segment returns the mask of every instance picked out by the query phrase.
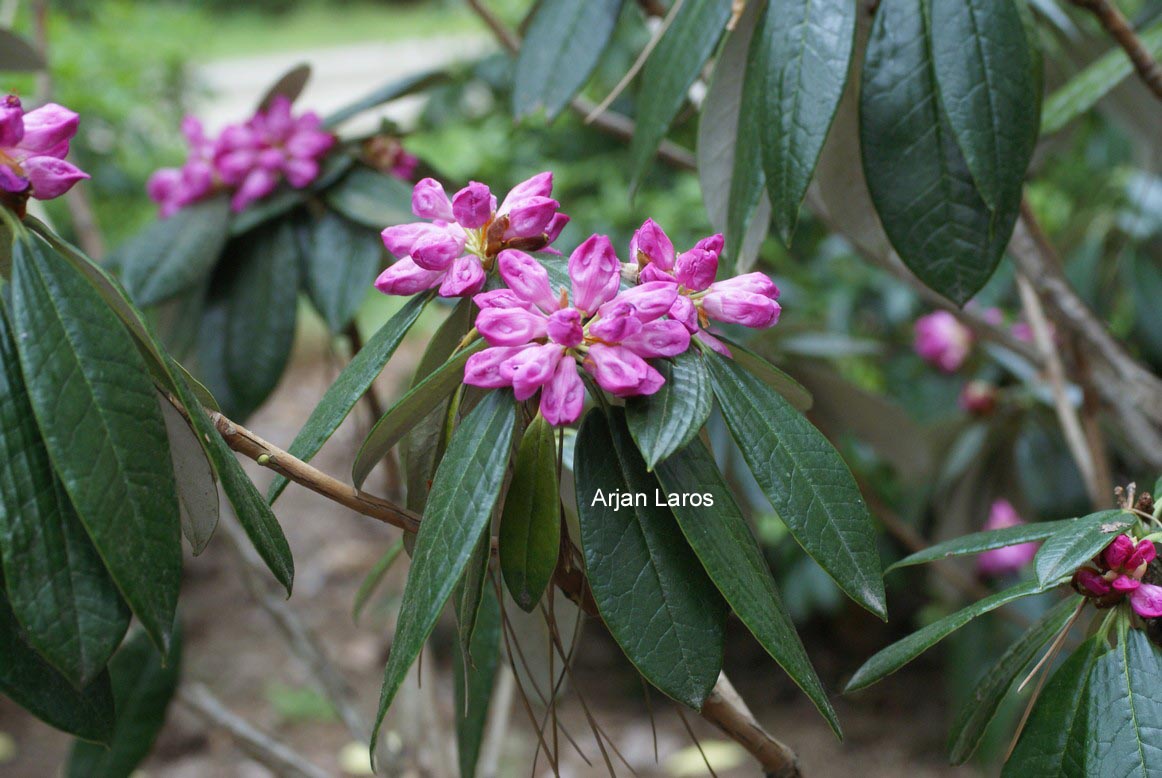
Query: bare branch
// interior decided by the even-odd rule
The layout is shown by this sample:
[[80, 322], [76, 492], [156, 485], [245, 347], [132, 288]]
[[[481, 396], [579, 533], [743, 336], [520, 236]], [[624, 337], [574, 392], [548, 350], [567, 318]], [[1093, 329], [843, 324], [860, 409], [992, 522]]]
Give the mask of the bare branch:
[[758, 760], [767, 775], [773, 778], [797, 778], [801, 775], [797, 758], [793, 751], [764, 730], [723, 672], [703, 705], [701, 715], [742, 746]]
[[1143, 43], [1126, 18], [1111, 0], [1071, 0], [1075, 5], [1091, 12], [1102, 26], [1127, 54], [1140, 78], [1158, 98], [1162, 100], [1162, 67]]

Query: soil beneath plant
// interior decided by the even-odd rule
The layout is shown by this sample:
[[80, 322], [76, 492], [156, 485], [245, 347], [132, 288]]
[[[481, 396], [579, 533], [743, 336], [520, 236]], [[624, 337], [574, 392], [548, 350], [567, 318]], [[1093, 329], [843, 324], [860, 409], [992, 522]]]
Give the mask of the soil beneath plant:
[[[217, 536], [199, 558], [187, 557], [180, 612], [185, 631], [185, 680], [205, 683], [229, 709], [284, 742], [329, 775], [353, 775], [366, 750], [328, 710], [304, 665], [290, 653], [270, 618], [248, 595], [224, 540]], [[943, 750], [950, 716], [937, 667], [920, 662], [858, 696], [834, 698], [846, 739], [840, 743], [808, 701], [736, 624], [727, 648], [727, 670], [763, 725], [797, 752], [805, 776], [950, 776]], [[357, 626], [350, 615], [354, 595], [367, 570], [398, 537], [398, 531], [350, 512], [292, 484], [276, 507], [293, 551], [297, 573], [290, 609], [319, 637], [348, 682], [363, 717], [372, 720], [406, 564], [397, 564]], [[558, 707], [558, 719], [591, 764], [559, 734], [559, 771], [562, 776], [608, 775], [576, 692], [580, 691], [594, 718], [639, 776], [708, 775], [674, 706], [655, 693], [648, 706], [639, 680], [603, 629], [591, 623], [584, 631], [573, 680]], [[450, 622], [440, 625], [424, 658], [422, 687], [409, 681], [387, 721], [385, 774], [400, 776], [447, 775], [455, 764], [451, 667], [454, 632]], [[141, 767], [141, 776], [259, 778], [276, 774], [241, 750], [227, 733], [208, 727], [180, 703], [174, 703], [152, 757]], [[318, 335], [304, 338], [276, 395], [247, 425], [271, 441], [286, 447], [338, 370], [338, 360]], [[70, 741], [0, 697], [0, 777], [35, 778], [56, 774], [67, 753]], [[804, 627], [804, 639], [827, 687], [835, 690], [888, 637], [876, 620], [855, 613]], [[517, 693], [496, 761], [496, 776], [553, 775], [544, 753], [532, 769], [538, 739]], [[697, 715], [685, 716], [720, 776], [753, 776], [760, 773], [748, 756]], [[362, 405], [314, 461], [322, 469], [344, 479], [371, 415]], [[411, 339], [415, 351], [400, 350], [377, 387], [382, 398], [397, 397], [418, 356], [420, 338]], [[388, 492], [383, 473], [376, 472], [365, 487], [370, 492]], [[251, 464], [252, 475], [265, 487], [270, 473]], [[618, 775], [632, 774], [612, 755]]]

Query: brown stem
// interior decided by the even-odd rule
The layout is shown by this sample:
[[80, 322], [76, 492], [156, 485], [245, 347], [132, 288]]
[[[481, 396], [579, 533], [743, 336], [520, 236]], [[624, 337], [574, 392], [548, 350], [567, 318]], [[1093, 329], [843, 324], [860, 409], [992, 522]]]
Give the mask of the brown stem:
[[703, 705], [701, 715], [742, 746], [758, 760], [766, 776], [773, 778], [799, 778], [801, 774], [795, 752], [764, 730], [723, 672]]
[[1159, 99], [1162, 99], [1162, 65], [1154, 58], [1133, 29], [1128, 20], [1111, 0], [1073, 0], [1074, 4], [1091, 12], [1103, 27], [1125, 51], [1141, 79]]

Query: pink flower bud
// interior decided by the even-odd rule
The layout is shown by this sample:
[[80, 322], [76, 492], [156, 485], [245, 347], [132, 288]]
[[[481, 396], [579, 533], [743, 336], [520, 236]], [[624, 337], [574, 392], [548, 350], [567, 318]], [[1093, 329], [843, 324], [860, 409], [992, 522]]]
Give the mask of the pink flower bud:
[[644, 322], [653, 320], [668, 313], [678, 297], [677, 285], [666, 282], [648, 282], [621, 292], [611, 301], [603, 305], [599, 311], [601, 316], [608, 316], [606, 309], [619, 304], [630, 304], [635, 310], [635, 315]]
[[974, 380], [967, 383], [963, 388], [958, 398], [958, 404], [960, 408], [968, 413], [976, 415], [988, 415], [995, 410], [998, 398], [998, 392], [996, 386], [985, 380]]
[[162, 204], [175, 199], [175, 195], [182, 182], [182, 171], [176, 168], [161, 168], [154, 172], [147, 181], [146, 188], [147, 194], [152, 201]]
[[1110, 582], [1113, 589], [1117, 591], [1124, 592], [1132, 591], [1140, 587], [1141, 583], [1139, 580], [1123, 574], [1116, 577]]
[[375, 282], [376, 288], [382, 293], [392, 295], [411, 295], [433, 288], [439, 284], [444, 275], [443, 272], [424, 269], [415, 264], [409, 256], [400, 259], [382, 272]]
[[492, 346], [512, 346], [525, 344], [536, 339], [546, 337], [548, 333], [548, 318], [541, 314], [515, 308], [506, 309], [492, 308], [484, 308], [477, 316], [475, 325], [480, 334]]
[[79, 181], [90, 178], [90, 176], [65, 160], [47, 156], [33, 156], [23, 161], [22, 166], [32, 186], [32, 197], [42, 200], [54, 198], [63, 194]]
[[540, 310], [532, 304], [518, 297], [511, 289], [505, 288], [495, 289], [474, 295], [473, 300], [479, 309], [490, 308], [519, 308], [530, 311]]
[[580, 345], [584, 339], [584, 335], [580, 312], [573, 308], [566, 308], [555, 312], [549, 317], [547, 330], [549, 338], [564, 347], [571, 348]]
[[599, 315], [589, 326], [589, 332], [590, 336], [606, 343], [611, 344], [617, 343], [641, 331], [642, 324], [633, 305], [617, 298], [601, 307]]
[[717, 321], [728, 323], [735, 323], [754, 328], [766, 328], [777, 324], [781, 310], [779, 304], [768, 297], [753, 293], [736, 291], [722, 292], [710, 291], [702, 299], [702, 308], [708, 317]]
[[699, 240], [693, 248], [704, 250], [713, 254], [717, 261], [724, 247], [724, 236], [720, 232]]
[[667, 319], [651, 321], [644, 324], [639, 332], [622, 340], [621, 344], [643, 358], [670, 357], [683, 353], [689, 349], [691, 337], [690, 332], [684, 325], [676, 321]]
[[551, 380], [543, 387], [540, 403], [540, 412], [549, 424], [555, 426], [572, 423], [580, 417], [584, 403], [584, 385], [578, 373], [575, 359], [566, 357], [559, 360]]
[[659, 264], [650, 263], [640, 268], [637, 277], [637, 282], [642, 283], [663, 282], [677, 285], [677, 280], [671, 271], [662, 270]]
[[0, 148], [7, 147], [14, 147], [21, 143], [24, 136], [24, 113], [20, 99], [13, 95], [7, 95], [0, 104]]
[[637, 261], [643, 268], [648, 262], [657, 265], [660, 270], [669, 271], [674, 268], [675, 252], [673, 244], [661, 227], [651, 219], [647, 219], [635, 233], [630, 244], [630, 261]]
[[463, 254], [465, 242], [463, 237], [453, 233], [449, 230], [435, 228], [423, 232], [416, 239], [411, 248], [411, 255], [416, 264], [430, 270], [445, 270], [458, 258]]
[[454, 220], [452, 205], [440, 183], [432, 178], [423, 178], [413, 187], [412, 204], [412, 210], [417, 217], [435, 220], [448, 221]]
[[699, 326], [696, 306], [690, 298], [684, 295], [678, 295], [675, 300], [669, 311], [669, 317], [674, 320], [679, 322], [692, 333], [698, 330]]
[[694, 248], [678, 256], [675, 265], [675, 274], [677, 281], [689, 290], [700, 291], [707, 289], [714, 281], [718, 268], [718, 255], [705, 249]]
[[917, 320], [914, 326], [914, 349], [917, 354], [943, 371], [949, 373], [955, 372], [964, 362], [970, 353], [973, 341], [972, 333], [958, 321], [954, 315], [946, 311], [936, 311]]
[[623, 397], [654, 393], [664, 382], [664, 378], [641, 358], [627, 348], [594, 344], [589, 350], [585, 363], [586, 368], [602, 388], [617, 396]]
[[501, 251], [497, 261], [499, 274], [509, 288], [520, 298], [537, 306], [545, 312], [556, 310], [559, 304], [551, 289], [547, 271], [537, 260], [522, 251], [510, 250]]
[[1142, 565], [1148, 564], [1156, 558], [1156, 549], [1154, 543], [1150, 540], [1144, 539], [1137, 542], [1134, 551], [1125, 564], [1125, 568], [1129, 571], [1135, 571]]
[[277, 185], [278, 179], [276, 172], [256, 167], [244, 179], [231, 200], [231, 209], [235, 212], [241, 212], [251, 203], [261, 199], [271, 193]]
[[1106, 547], [1101, 556], [1102, 562], [1109, 570], [1121, 570], [1130, 559], [1135, 550], [1135, 542], [1127, 535], [1119, 535]]
[[1082, 594], [1092, 597], [1103, 597], [1109, 594], [1113, 587], [1096, 571], [1089, 568], [1081, 568], [1073, 575], [1073, 586]]
[[15, 194], [21, 194], [27, 191], [30, 187], [30, 183], [28, 179], [19, 175], [9, 167], [5, 165], [0, 165], [0, 190]]
[[551, 172], [546, 171], [538, 174], [516, 185], [506, 196], [497, 211], [498, 214], [507, 214], [514, 208], [523, 201], [535, 197], [547, 197], [551, 196], [553, 177]]
[[420, 238], [430, 232], [444, 232], [441, 228], [426, 223], [415, 222], [388, 227], [380, 233], [385, 247], [393, 256], [400, 258], [411, 255], [413, 247]]
[[292, 158], [283, 160], [281, 168], [289, 184], [296, 189], [301, 189], [310, 185], [319, 175], [320, 167], [317, 161], [313, 159]]
[[497, 388], [511, 386], [511, 380], [502, 373], [501, 366], [504, 362], [527, 347], [496, 347], [484, 349], [470, 356], [465, 364], [464, 375], [464, 384], [486, 388]]
[[708, 333], [707, 331], [700, 329], [693, 333], [693, 337], [697, 338], [700, 342], [709, 347], [716, 352], [727, 358], [732, 358], [732, 354], [729, 348], [722, 341]]
[[398, 154], [395, 161], [390, 170], [391, 175], [405, 181], [410, 181], [414, 176], [419, 164], [419, 159], [415, 156], [405, 151], [401, 150]]
[[486, 279], [484, 271], [479, 258], [472, 256], [462, 256], [453, 262], [446, 272], [440, 285], [438, 294], [442, 297], [469, 297], [474, 295], [482, 289]]
[[67, 153], [68, 143], [76, 134], [79, 123], [78, 114], [55, 103], [49, 103], [24, 115], [23, 120], [24, 137], [20, 144], [22, 148], [37, 154], [59, 157], [63, 157], [62, 150]]
[[532, 197], [520, 202], [507, 214], [509, 218], [509, 225], [502, 236], [506, 239], [536, 237], [541, 236], [559, 207], [559, 203], [551, 198], [541, 197]]
[[[1016, 571], [1033, 559], [1039, 547], [1038, 543], [1031, 542], [984, 551], [978, 558], [978, 569], [982, 574], [994, 576]], [[1024, 523], [1011, 503], [1003, 499], [999, 499], [993, 502], [988, 519], [985, 525], [985, 530], [994, 530], [1017, 526]]]
[[516, 399], [520, 401], [529, 399], [545, 384], [550, 381], [563, 355], [563, 349], [554, 343], [528, 347], [501, 364], [501, 374], [509, 378], [513, 387]]
[[1130, 594], [1131, 607], [1138, 615], [1144, 618], [1155, 618], [1162, 617], [1162, 586], [1144, 583]]
[[715, 293], [733, 293], [738, 292], [764, 296], [774, 300], [778, 298], [780, 294], [779, 289], [769, 277], [760, 272], [753, 272], [713, 283], [708, 288], [708, 292]]
[[561, 232], [570, 220], [570, 217], [562, 213], [557, 212], [546, 226], [544, 233], [548, 244], [553, 243], [559, 236]]
[[568, 260], [568, 272], [572, 281], [574, 306], [585, 312], [592, 313], [617, 293], [620, 281], [620, 264], [609, 238], [602, 235], [592, 235], [576, 248]]
[[452, 209], [455, 220], [466, 229], [478, 229], [484, 226], [491, 217], [495, 209], [495, 200], [492, 196], [489, 187], [481, 183], [473, 181], [457, 192], [452, 199]]

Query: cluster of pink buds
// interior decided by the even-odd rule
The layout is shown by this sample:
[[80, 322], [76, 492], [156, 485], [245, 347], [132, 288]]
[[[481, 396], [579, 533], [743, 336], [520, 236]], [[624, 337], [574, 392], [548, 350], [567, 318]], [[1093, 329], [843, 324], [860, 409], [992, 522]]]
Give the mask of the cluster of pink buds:
[[[1017, 571], [1033, 559], [1039, 548], [1040, 543], [1031, 542], [989, 550], [980, 554], [977, 561], [978, 571], [985, 576], [998, 576]], [[995, 530], [1018, 526], [1025, 523], [1011, 503], [1003, 498], [992, 502], [988, 519], [984, 527], [986, 531]]]
[[973, 333], [948, 311], [937, 311], [917, 319], [914, 325], [914, 337], [913, 348], [920, 357], [947, 373], [954, 373], [960, 368], [970, 355], [974, 340]]
[[166, 168], [156, 171], [148, 181], [147, 190], [150, 198], [159, 204], [161, 216], [166, 217], [223, 189], [232, 193], [231, 208], [238, 213], [250, 204], [267, 196], [284, 180], [293, 188], [302, 189], [311, 184], [320, 174], [320, 161], [336, 142], [335, 136], [321, 129], [321, 119], [312, 111], [294, 117], [289, 98], [278, 96], [244, 123], [229, 125], [215, 138], [208, 137], [197, 119], [188, 116], [182, 123], [182, 130], [190, 147], [190, 154], [182, 168]]
[[1155, 544], [1149, 539], [1135, 541], [1130, 535], [1120, 535], [1093, 560], [1093, 566], [1080, 568], [1073, 576], [1072, 583], [1074, 589], [1084, 596], [1093, 600], [1098, 607], [1112, 607], [1127, 597], [1134, 612], [1145, 618], [1162, 617], [1162, 586], [1146, 583], [1142, 580], [1149, 564], [1156, 556]]
[[375, 286], [384, 294], [409, 295], [437, 287], [443, 297], [471, 297], [483, 288], [486, 275], [495, 265], [497, 256], [506, 249], [529, 251], [546, 250], [570, 219], [559, 211], [559, 203], [551, 198], [552, 174], [545, 171], [517, 185], [499, 204], [487, 185], [472, 182], [449, 198], [441, 184], [432, 178], [421, 179], [413, 188], [412, 209], [417, 217], [428, 220], [389, 227], [381, 233], [385, 247], [397, 260], [378, 277]]
[[0, 103], [0, 200], [22, 213], [28, 197], [45, 200], [61, 196], [80, 180], [90, 177], [65, 159], [69, 151], [69, 145], [78, 128], [79, 118], [76, 113], [51, 102], [26, 114], [18, 97], [8, 94]]

